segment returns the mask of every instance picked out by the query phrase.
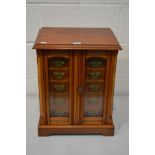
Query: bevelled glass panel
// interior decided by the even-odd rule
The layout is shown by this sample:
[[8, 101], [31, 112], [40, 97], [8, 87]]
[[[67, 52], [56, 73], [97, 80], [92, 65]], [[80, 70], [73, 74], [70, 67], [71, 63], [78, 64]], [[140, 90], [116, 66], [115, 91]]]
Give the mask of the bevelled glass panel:
[[69, 115], [69, 100], [68, 96], [64, 95], [51, 95], [50, 98], [50, 107], [49, 112], [50, 110], [50, 116], [57, 117], [68, 117]]
[[49, 88], [49, 113], [50, 117], [69, 117], [69, 109], [70, 105], [69, 101], [70, 97], [69, 86], [69, 59], [62, 57], [53, 57], [48, 59], [48, 70]]
[[85, 79], [84, 103], [84, 117], [103, 117], [104, 97], [105, 77], [106, 63], [106, 59], [105, 59], [101, 57], [87, 57], [85, 63]]
[[84, 108], [84, 117], [102, 117], [103, 115], [103, 97], [101, 96], [97, 96], [88, 95], [84, 97], [86, 98], [85, 99], [84, 103], [85, 101]]

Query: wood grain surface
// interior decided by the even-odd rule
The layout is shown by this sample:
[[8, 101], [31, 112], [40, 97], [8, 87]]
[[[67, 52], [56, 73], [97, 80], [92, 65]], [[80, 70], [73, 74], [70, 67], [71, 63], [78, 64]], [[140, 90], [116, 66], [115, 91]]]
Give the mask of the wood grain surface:
[[58, 28], [52, 27], [54, 28], [48, 27], [44, 27], [40, 29], [36, 40], [33, 48], [36, 49], [96, 49], [115, 50], [121, 50], [121, 47], [118, 42], [115, 36], [111, 30], [110, 28]]

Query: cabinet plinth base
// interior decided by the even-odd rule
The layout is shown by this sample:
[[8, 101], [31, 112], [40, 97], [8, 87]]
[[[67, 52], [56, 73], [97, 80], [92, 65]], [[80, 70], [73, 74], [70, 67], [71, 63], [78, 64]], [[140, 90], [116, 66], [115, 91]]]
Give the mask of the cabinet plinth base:
[[89, 134], [96, 135], [113, 136], [114, 136], [114, 126], [113, 124], [103, 125], [94, 125], [96, 126], [92, 125], [41, 125], [39, 122], [38, 131], [38, 136], [42, 136], [59, 135], [84, 135], [82, 134], [86, 135]]

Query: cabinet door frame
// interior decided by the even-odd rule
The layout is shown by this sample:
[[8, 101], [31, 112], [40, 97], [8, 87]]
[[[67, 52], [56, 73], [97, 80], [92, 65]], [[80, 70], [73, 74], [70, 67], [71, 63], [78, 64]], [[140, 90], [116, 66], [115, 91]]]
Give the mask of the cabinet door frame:
[[81, 84], [83, 88], [85, 87], [85, 83], [86, 75], [85, 76], [86, 70], [85, 68], [86, 62], [85, 60], [88, 58], [93, 58], [93, 57], [106, 59], [105, 76], [104, 86], [103, 91], [104, 91], [103, 102], [103, 113], [102, 117], [84, 117], [84, 113], [83, 115], [84, 109], [84, 93], [81, 94], [80, 99], [80, 124], [84, 124], [85, 125], [90, 124], [99, 125], [106, 124], [107, 108], [108, 104], [107, 106], [107, 101], [108, 85], [107, 85], [109, 78], [108, 80], [109, 76], [109, 72], [108, 74], [109, 68], [109, 62], [110, 64], [109, 54], [105, 51], [106, 52], [102, 51], [84, 51], [81, 55], [82, 60], [81, 63], [81, 67], [79, 68], [82, 68], [81, 74], [82, 73], [81, 79], [80, 82], [81, 80], [80, 86]]
[[[63, 50], [58, 51], [52, 50], [47, 50], [45, 53], [44, 62], [45, 60], [45, 78], [46, 100], [47, 118], [47, 124], [52, 125], [71, 125], [73, 122], [73, 104], [73, 73], [73, 60], [72, 51], [67, 50], [61, 51]], [[51, 58], [60, 58], [60, 57], [69, 59], [69, 68], [68, 66], [69, 78], [68, 80], [69, 84], [69, 113], [69, 117], [50, 117], [49, 114], [49, 104], [50, 106], [49, 100], [50, 102], [49, 96], [50, 98], [49, 91], [49, 85], [48, 68], [48, 59]]]

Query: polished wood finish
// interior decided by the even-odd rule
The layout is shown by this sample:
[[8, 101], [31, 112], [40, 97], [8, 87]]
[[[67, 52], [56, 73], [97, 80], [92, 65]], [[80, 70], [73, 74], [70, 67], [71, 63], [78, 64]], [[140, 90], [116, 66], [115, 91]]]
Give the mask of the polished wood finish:
[[35, 42], [34, 48], [37, 49], [80, 49], [78, 50], [84, 49], [95, 50], [93, 49], [108, 50], [121, 50], [121, 48], [116, 38], [112, 32], [111, 29], [107, 28], [55, 28], [48, 27], [44, 28], [41, 28], [38, 34], [37, 38]]
[[100, 134], [108, 136], [114, 136], [114, 126], [112, 116], [113, 99], [115, 82], [115, 77], [117, 57], [118, 52], [121, 48], [115, 36], [109, 28], [51, 28], [41, 28], [39, 32], [33, 48], [36, 49], [37, 54], [38, 74], [39, 93], [40, 103], [40, 118], [38, 128], [38, 136], [45, 136], [57, 134]]

